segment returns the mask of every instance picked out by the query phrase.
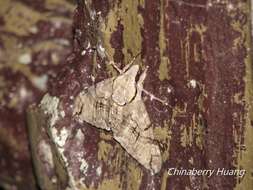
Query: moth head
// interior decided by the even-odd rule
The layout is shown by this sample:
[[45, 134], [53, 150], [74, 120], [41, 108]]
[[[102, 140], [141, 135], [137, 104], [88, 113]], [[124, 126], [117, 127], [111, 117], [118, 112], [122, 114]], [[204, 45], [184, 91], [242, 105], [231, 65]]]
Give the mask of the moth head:
[[115, 103], [122, 106], [132, 101], [132, 100], [136, 95], [137, 90], [136, 87], [136, 77], [138, 73], [139, 69], [139, 65], [133, 65], [125, 72], [120, 75], [114, 80], [113, 85], [113, 91], [112, 98]]

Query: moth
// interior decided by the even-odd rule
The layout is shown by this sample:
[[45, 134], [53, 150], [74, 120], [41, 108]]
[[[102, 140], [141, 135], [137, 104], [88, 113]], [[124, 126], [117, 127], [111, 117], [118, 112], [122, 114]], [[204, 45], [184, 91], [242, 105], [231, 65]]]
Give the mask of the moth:
[[74, 104], [74, 114], [77, 119], [82, 122], [84, 121], [98, 128], [103, 129], [108, 131], [112, 131], [113, 137], [128, 153], [142, 165], [153, 173], [156, 173], [160, 171], [162, 163], [161, 153], [158, 145], [154, 141], [153, 129], [151, 126], [151, 122], [142, 97], [143, 85], [146, 75], [147, 69], [144, 70], [136, 82], [139, 70], [139, 65], [135, 65], [129, 64], [121, 70], [117, 69], [120, 73], [118, 76], [106, 79], [80, 92], [75, 99]]

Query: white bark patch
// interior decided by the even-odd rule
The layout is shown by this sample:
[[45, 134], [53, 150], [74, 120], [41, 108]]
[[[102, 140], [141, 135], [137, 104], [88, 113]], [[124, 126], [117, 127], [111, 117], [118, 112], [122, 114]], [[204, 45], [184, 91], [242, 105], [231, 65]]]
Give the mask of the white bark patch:
[[29, 31], [33, 34], [39, 33], [38, 32], [38, 28], [35, 26], [31, 27], [30, 26]]
[[62, 110], [60, 113], [61, 117], [64, 118], [65, 116], [65, 112]]
[[96, 170], [96, 173], [99, 177], [101, 175], [102, 171], [102, 169], [100, 165]]
[[54, 125], [59, 118], [59, 112], [58, 108], [59, 100], [57, 97], [53, 97], [48, 94], [46, 94], [41, 101], [40, 105], [39, 105], [44, 112], [46, 114], [50, 116], [50, 121], [49, 119], [50, 125], [50, 126], [54, 126]]
[[189, 83], [192, 88], [196, 88], [197, 84], [196, 80], [192, 79], [192, 81], [191, 79]]
[[30, 94], [24, 86], [22, 86], [19, 91], [20, 97], [20, 99], [26, 99]]
[[47, 85], [48, 77], [47, 75], [41, 75], [43, 76], [34, 77], [32, 80], [33, 83], [39, 90], [44, 91], [47, 89]]
[[18, 58], [19, 63], [23, 64], [27, 64], [31, 63], [32, 59], [30, 54], [28, 53], [24, 53], [26, 54], [22, 54], [19, 58], [19, 60]]
[[83, 50], [81, 53], [82, 57], [83, 56], [86, 54], [86, 50]]
[[81, 160], [80, 171], [84, 174], [87, 172], [88, 168], [88, 163], [85, 161], [87, 160], [81, 159], [80, 162]]
[[54, 127], [52, 127], [51, 132], [53, 138], [56, 145], [60, 147], [63, 147], [64, 146], [69, 135], [69, 133], [67, 129], [65, 127], [60, 130], [58, 134], [58, 130]]

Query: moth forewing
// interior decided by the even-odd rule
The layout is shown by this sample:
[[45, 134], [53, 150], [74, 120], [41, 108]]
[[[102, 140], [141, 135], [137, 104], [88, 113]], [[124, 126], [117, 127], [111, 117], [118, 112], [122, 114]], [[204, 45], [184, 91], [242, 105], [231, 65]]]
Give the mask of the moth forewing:
[[95, 85], [95, 92], [97, 97], [105, 98], [106, 99], [110, 99], [111, 95], [112, 97], [113, 89], [113, 82], [115, 79], [115, 77], [107, 79], [104, 79], [106, 80], [100, 82]]
[[136, 93], [136, 81], [135, 81], [137, 74], [139, 70], [139, 66], [137, 65], [133, 65], [133, 66], [129, 68], [126, 72], [120, 75], [114, 80], [113, 87], [113, 92], [112, 97], [113, 101], [120, 105], [124, 105], [128, 103], [135, 97]]
[[95, 127], [112, 131], [114, 139], [134, 158], [142, 165], [153, 173], [156, 173], [160, 170], [162, 162], [160, 150], [158, 146], [153, 143], [154, 138], [152, 129], [150, 119], [143, 100], [141, 96], [143, 88], [143, 84], [146, 76], [146, 70], [141, 74], [138, 82], [136, 84], [136, 79], [139, 69], [139, 65], [133, 65], [130, 67], [126, 67], [119, 76], [107, 79], [89, 87], [88, 90], [82, 92], [76, 97], [74, 107], [74, 113], [79, 120], [88, 122]]

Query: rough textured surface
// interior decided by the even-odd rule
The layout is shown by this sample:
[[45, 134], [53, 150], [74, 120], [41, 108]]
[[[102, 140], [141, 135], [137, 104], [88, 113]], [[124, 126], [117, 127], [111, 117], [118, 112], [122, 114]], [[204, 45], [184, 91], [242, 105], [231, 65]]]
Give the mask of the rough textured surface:
[[252, 39], [253, 37], [253, 0], [251, 0], [251, 29]]
[[[78, 5], [74, 18], [73, 51], [65, 61], [55, 79], [49, 79], [49, 93], [39, 106], [31, 107], [29, 111], [29, 134], [32, 145], [33, 157], [41, 189], [95, 189], [106, 190], [111, 189], [138, 190], [160, 189], [164, 190], [199, 189], [221, 190], [234, 189], [246, 190], [253, 189], [252, 169], [253, 147], [252, 137], [253, 131], [252, 90], [253, 86], [250, 32], [250, 0], [244, 0], [159, 0], [155, 1], [145, 0], [88, 0], [85, 5], [83, 0], [78, 0]], [[162, 169], [158, 174], [153, 175], [128, 154], [113, 138], [113, 134], [96, 128], [87, 123], [79, 124], [73, 117], [74, 100], [80, 91], [117, 74], [108, 62], [113, 59], [121, 69], [138, 53], [142, 55], [136, 61], [142, 69], [149, 67], [143, 88], [157, 97], [168, 102], [170, 106], [165, 106], [151, 97], [143, 94], [142, 98], [148, 113], [157, 143], [162, 154]], [[229, 169], [242, 168], [248, 171], [243, 178], [231, 176], [169, 176], [167, 170], [172, 167], [181, 168], [204, 168], [208, 169], [223, 168]], [[42, 8], [36, 4], [23, 0], [25, 4], [41, 11], [53, 10], [52, 6], [60, 9], [54, 10], [55, 14], [65, 15], [67, 5], [55, 6], [54, 2], [47, 8]], [[0, 58], [13, 62], [18, 60], [24, 65], [30, 62], [30, 57], [25, 54], [18, 58], [12, 57], [12, 52]], [[8, 115], [6, 111], [0, 113], [2, 117], [15, 124], [23, 121], [20, 115], [21, 119], [15, 122], [12, 115]], [[9, 49], [4, 42], [0, 42], [1, 53]], [[33, 66], [34, 71], [40, 75], [46, 71]], [[9, 19], [0, 19], [1, 26], [10, 27], [6, 23]], [[7, 139], [0, 146], [13, 145]], [[39, 39], [43, 40], [47, 32], [42, 32]], [[13, 154], [4, 154], [10, 161]], [[1, 129], [3, 129], [5, 119], [1, 119]], [[2, 76], [8, 75], [8, 70], [4, 70]], [[22, 36], [24, 31], [16, 29]], [[11, 39], [16, 39], [16, 35], [10, 35]], [[36, 59], [32, 56], [32, 63], [36, 63]], [[25, 133], [21, 131], [22, 136], [25, 140]], [[24, 80], [21, 75], [19, 81]]]
[[[54, 82], [50, 83], [50, 95], [59, 99], [58, 114], [64, 111], [63, 116], [58, 118], [54, 125], [47, 123], [45, 128], [39, 121], [45, 116], [40, 107], [30, 108], [30, 118], [35, 117], [30, 127], [36, 126], [41, 130], [45, 129], [53, 142], [51, 148], [55, 154], [55, 163], [58, 169], [51, 169], [51, 173], [60, 172], [56, 183], [62, 188], [68, 186], [72, 188], [87, 189], [169, 189], [211, 189], [238, 189], [247, 190], [253, 188], [252, 175], [252, 137], [253, 133], [252, 122], [253, 116], [252, 107], [252, 65], [250, 43], [250, 1], [235, 0], [231, 1], [209, 1], [205, 0], [191, 1], [162, 0], [158, 1], [136, 1], [126, 0], [116, 1], [98, 0], [88, 1], [84, 6], [84, 1], [80, 0], [74, 19], [74, 50]], [[92, 127], [88, 123], [78, 124], [73, 118], [73, 101], [80, 91], [105, 79], [116, 75], [116, 71], [108, 64], [108, 60], [114, 60], [121, 69], [140, 51], [141, 55], [136, 61], [142, 68], [149, 67], [145, 81], [144, 88], [159, 98], [168, 102], [170, 106], [165, 106], [151, 97], [143, 94], [145, 104], [154, 132], [154, 138], [159, 145], [162, 155], [162, 169], [158, 174], [153, 175], [127, 154], [123, 148], [112, 138], [112, 134]], [[248, 171], [242, 179], [235, 176], [175, 176], [168, 176], [167, 170], [172, 167], [179, 168], [198, 168], [213, 169], [222, 168], [229, 169], [242, 168]], [[55, 181], [51, 178], [48, 183], [51, 184]], [[32, 146], [36, 147], [38, 143], [34, 142]], [[42, 166], [44, 161], [39, 161]], [[50, 114], [46, 116], [51, 118]]]
[[71, 1], [61, 0], [2, 0], [0, 3], [0, 172], [0, 187], [7, 189], [30, 190], [35, 189], [35, 184], [29, 150], [27, 135], [25, 110], [29, 104], [39, 101], [48, 88], [48, 81], [55, 76], [59, 66], [66, 58], [71, 51], [72, 35], [72, 17], [75, 5]]

